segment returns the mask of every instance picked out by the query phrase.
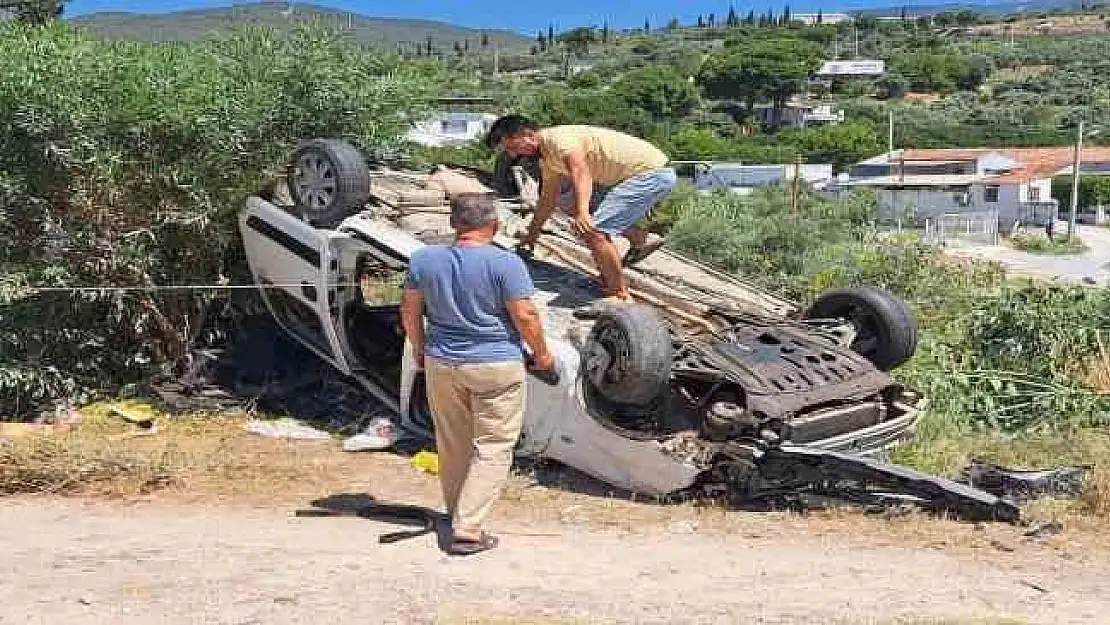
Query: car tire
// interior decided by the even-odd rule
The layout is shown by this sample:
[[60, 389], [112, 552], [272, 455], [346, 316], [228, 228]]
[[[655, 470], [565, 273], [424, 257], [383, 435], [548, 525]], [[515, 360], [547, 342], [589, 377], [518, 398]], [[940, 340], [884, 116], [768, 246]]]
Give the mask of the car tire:
[[915, 352], [917, 344], [917, 327], [915, 318], [905, 302], [887, 291], [874, 288], [849, 288], [831, 291], [820, 296], [805, 313], [805, 319], [843, 319], [850, 322], [858, 333], [851, 346], [852, 350], [864, 357], [882, 371], [890, 371], [909, 360]]
[[340, 139], [323, 139], [317, 138], [302, 144], [294, 154], [288, 166], [286, 179], [289, 192], [294, 202], [293, 213], [313, 226], [326, 227], [335, 225], [367, 203], [370, 193], [370, 175], [368, 166], [359, 151], [349, 143]]
[[584, 352], [586, 356], [585, 371], [587, 380], [599, 394], [611, 402], [628, 405], [646, 405], [658, 400], [668, 387], [673, 357], [673, 344], [666, 326], [659, 314], [650, 306], [631, 304], [613, 306], [601, 312], [597, 317], [585, 344]]

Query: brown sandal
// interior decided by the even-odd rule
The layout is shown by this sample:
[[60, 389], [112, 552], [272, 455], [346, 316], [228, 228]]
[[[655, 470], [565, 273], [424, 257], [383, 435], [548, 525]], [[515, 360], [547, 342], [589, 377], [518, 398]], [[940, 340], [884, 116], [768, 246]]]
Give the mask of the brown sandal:
[[477, 540], [471, 539], [453, 539], [452, 543], [447, 547], [446, 552], [451, 555], [472, 555], [498, 547], [499, 541], [497, 537], [483, 531]]

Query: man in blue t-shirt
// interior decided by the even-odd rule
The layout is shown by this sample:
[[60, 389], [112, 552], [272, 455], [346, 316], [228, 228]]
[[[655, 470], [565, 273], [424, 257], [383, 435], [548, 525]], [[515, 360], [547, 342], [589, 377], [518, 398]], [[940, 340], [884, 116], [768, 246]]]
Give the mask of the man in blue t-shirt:
[[535, 289], [523, 261], [515, 254], [491, 244], [499, 226], [496, 205], [491, 198], [478, 194], [460, 194], [451, 203], [451, 224], [457, 233], [454, 244], [423, 247], [411, 256], [401, 311], [403, 324], [418, 364], [424, 366], [440, 467], [440, 477], [446, 508], [452, 519], [453, 540], [448, 552], [460, 554], [474, 553], [497, 546], [497, 539], [483, 530], [483, 522], [503, 490], [522, 425], [525, 397], [524, 343], [528, 344], [533, 371], [544, 372], [554, 368], [554, 360], [546, 345], [540, 317], [530, 298]]

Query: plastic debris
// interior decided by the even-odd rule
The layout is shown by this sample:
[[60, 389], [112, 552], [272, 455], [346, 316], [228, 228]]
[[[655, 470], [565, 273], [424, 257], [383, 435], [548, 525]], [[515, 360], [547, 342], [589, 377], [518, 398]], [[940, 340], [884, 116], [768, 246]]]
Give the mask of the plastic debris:
[[392, 421], [384, 417], [376, 417], [370, 421], [364, 431], [344, 440], [342, 447], [344, 451], [354, 452], [363, 451], [377, 451], [386, 450], [393, 446], [397, 438], [397, 429]]
[[435, 452], [425, 451], [421, 451], [414, 455], [410, 462], [413, 466], [433, 475], [439, 475], [439, 467], [438, 456]]
[[246, 423], [245, 428], [248, 432], [272, 438], [283, 438], [303, 440], [320, 440], [330, 438], [330, 434], [292, 419], [283, 419], [272, 421], [253, 419]]

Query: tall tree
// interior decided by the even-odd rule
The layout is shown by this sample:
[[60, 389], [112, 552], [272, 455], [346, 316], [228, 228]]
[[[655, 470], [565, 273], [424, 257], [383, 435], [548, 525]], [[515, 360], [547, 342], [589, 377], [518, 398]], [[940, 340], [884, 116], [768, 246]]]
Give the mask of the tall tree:
[[791, 12], [788, 4], [784, 6], [784, 12], [783, 10], [781, 21], [784, 26], [789, 26], [792, 21]]
[[816, 17], [816, 24], [823, 24], [823, 13], [821, 9], [819, 7]]
[[553, 24], [549, 24], [548, 33], [548, 46], [553, 48], [555, 41], [554, 32], [553, 28]]
[[645, 18], [644, 27], [644, 32], [649, 34], [650, 30], [650, 24], [647, 18]]
[[819, 67], [824, 51], [816, 44], [804, 39], [792, 38], [746, 38], [733, 42], [723, 51], [712, 55], [705, 61], [698, 76], [698, 81], [710, 97], [743, 101], [749, 117], [756, 103], [762, 101], [772, 103], [774, 110], [773, 125], [778, 125], [782, 110], [790, 97], [802, 90], [810, 73]]
[[715, 14], [711, 12], [708, 16], [707, 23], [708, 21], [708, 27], [713, 28], [716, 26]]
[[547, 39], [545, 35], [542, 30], [537, 33], [537, 42], [540, 51], [546, 51], [547, 45]]
[[612, 86], [611, 92], [630, 104], [648, 113], [657, 121], [677, 120], [689, 114], [698, 103], [698, 94], [696, 86], [687, 81], [684, 76], [672, 67], [665, 65], [651, 65], [626, 74]]
[[745, 23], [750, 26], [755, 25], [757, 22], [754, 10], [750, 10], [748, 14], [745, 19]]
[[667, 30], [678, 30], [680, 27], [680, 23], [677, 17], [673, 17], [668, 23]]
[[480, 39], [480, 44], [482, 48], [487, 48], [490, 42], [487, 34], [482, 32]]
[[906, 23], [908, 18], [907, 13], [907, 8], [904, 6], [901, 7], [900, 18], [902, 23]]
[[433, 56], [433, 38], [429, 35], [426, 39], [426, 48], [427, 56]]
[[739, 25], [738, 17], [735, 11], [734, 7], [730, 6], [726, 21], [726, 27], [735, 27]]
[[699, 14], [697, 18], [697, 28], [703, 28], [705, 27], [705, 23], [703, 18], [701, 14]]
[[609, 28], [607, 21], [604, 21], [601, 36], [601, 40], [604, 45], [608, 43], [610, 33]]

